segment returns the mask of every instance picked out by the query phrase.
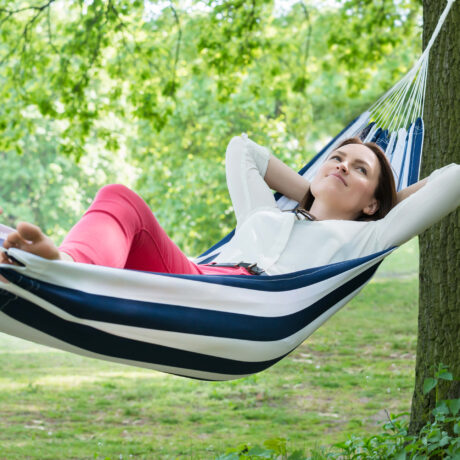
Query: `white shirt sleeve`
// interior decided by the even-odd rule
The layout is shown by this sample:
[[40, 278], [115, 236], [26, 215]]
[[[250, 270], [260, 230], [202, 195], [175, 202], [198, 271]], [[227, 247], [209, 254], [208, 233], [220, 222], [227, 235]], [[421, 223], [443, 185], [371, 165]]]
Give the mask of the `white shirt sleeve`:
[[457, 208], [460, 204], [460, 165], [454, 163], [433, 172], [424, 186], [393, 208], [383, 219], [373, 222], [375, 233], [376, 242], [384, 248], [400, 245], [419, 234]]
[[264, 209], [280, 212], [276, 204], [273, 194], [264, 179], [270, 156], [269, 150], [260, 146], [243, 135], [240, 137], [234, 137], [230, 142], [227, 148], [226, 155], [226, 170], [227, 184], [232, 202], [237, 221], [237, 228], [241, 226], [242, 222], [255, 211]]

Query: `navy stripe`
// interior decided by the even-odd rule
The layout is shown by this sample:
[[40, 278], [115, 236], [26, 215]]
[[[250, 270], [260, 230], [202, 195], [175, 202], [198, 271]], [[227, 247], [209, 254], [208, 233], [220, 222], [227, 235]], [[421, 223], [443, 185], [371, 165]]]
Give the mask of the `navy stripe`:
[[281, 275], [259, 276], [235, 275], [184, 275], [157, 273], [157, 275], [180, 278], [215, 284], [224, 285], [260, 291], [280, 292], [297, 289], [312, 285], [343, 273], [344, 272], [355, 268], [392, 251], [395, 247], [394, 247], [363, 257], [299, 271]]
[[379, 147], [381, 147], [384, 152], [386, 152], [387, 146], [388, 148], [389, 138], [389, 134], [388, 130], [382, 130], [379, 137], [376, 142]]
[[364, 141], [371, 130], [376, 123], [375, 122], [371, 122], [365, 127], [359, 136], [360, 139], [364, 142]]
[[[151, 273], [160, 276], [180, 278], [213, 284], [225, 285], [230, 286], [260, 291], [281, 292], [305, 287], [325, 280], [357, 267], [391, 251], [396, 247], [393, 247], [367, 256], [350, 260], [304, 270], [281, 275], [263, 276], [231, 275], [183, 275], [163, 273], [143, 272], [144, 273]], [[12, 268], [6, 267], [1, 267], [0, 273], [10, 281], [18, 285], [22, 276]]]
[[407, 150], [410, 137], [412, 136], [411, 131], [412, 123], [408, 128], [405, 141], [403, 157], [402, 162], [399, 173], [399, 180], [397, 186], [397, 190], [399, 191], [403, 188], [404, 170], [406, 161], [409, 161], [408, 157], [407, 159], [408, 154]]
[[[272, 360], [257, 362], [247, 362], [211, 356], [204, 354], [181, 350], [169, 347], [141, 342], [116, 336], [85, 325], [78, 324], [62, 319], [23, 299], [19, 298], [4, 307], [3, 312], [15, 320], [65, 342], [83, 349], [106, 356], [152, 364], [177, 367], [185, 369], [232, 375], [257, 373], [269, 367], [282, 359], [285, 355]], [[186, 375], [185, 370], [178, 375]]]
[[218, 252], [211, 256], [206, 258], [207, 259], [201, 260], [198, 264], [198, 265], [202, 265], [207, 264], [213, 261], [220, 253], [221, 252]]
[[313, 304], [300, 311], [285, 316], [280, 305], [279, 317], [265, 317], [233, 313], [174, 305], [123, 299], [86, 293], [73, 289], [65, 288], [42, 282], [21, 275], [14, 283], [76, 317], [89, 320], [106, 322], [148, 329], [159, 330], [206, 336], [213, 336], [254, 341], [276, 341], [292, 335], [309, 324], [365, 283], [375, 272], [380, 262], [336, 289]]
[[380, 135], [382, 132], [383, 131], [381, 127], [379, 127], [374, 133], [372, 139], [371, 137], [371, 142], [377, 143], [378, 139], [379, 139]]
[[424, 131], [424, 126], [422, 118], [418, 118], [415, 122], [414, 132], [413, 137], [412, 149], [410, 153], [410, 165], [409, 169], [408, 182], [407, 187], [417, 182], [419, 178], [420, 166], [422, 151]]

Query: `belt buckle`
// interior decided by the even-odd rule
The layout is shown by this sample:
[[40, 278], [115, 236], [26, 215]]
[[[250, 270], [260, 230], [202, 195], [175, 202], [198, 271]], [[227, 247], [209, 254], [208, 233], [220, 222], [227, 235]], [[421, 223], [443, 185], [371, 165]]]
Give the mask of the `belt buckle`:
[[245, 268], [249, 271], [247, 272], [251, 273], [253, 275], [260, 275], [265, 272], [264, 271], [264, 270], [258, 267], [256, 263], [252, 264], [251, 264]]

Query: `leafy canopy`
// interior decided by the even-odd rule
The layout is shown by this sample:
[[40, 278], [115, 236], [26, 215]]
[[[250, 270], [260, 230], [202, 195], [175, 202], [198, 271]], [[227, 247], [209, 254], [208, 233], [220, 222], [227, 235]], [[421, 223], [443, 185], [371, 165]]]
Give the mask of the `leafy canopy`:
[[[420, 50], [420, 2], [415, 0], [364, 0], [277, 2], [266, 0], [215, 0], [160, 3], [134, 0], [0, 0], [0, 152], [24, 154], [23, 161], [32, 166], [39, 156], [45, 169], [49, 152], [67, 162], [59, 180], [40, 190], [40, 196], [59, 196], [62, 187], [69, 187], [68, 180], [74, 177], [74, 197], [80, 204], [73, 206], [75, 220], [96, 187], [109, 180], [121, 180], [135, 187], [147, 200], [171, 236], [189, 253], [200, 253], [234, 226], [230, 200], [226, 191], [224, 164], [225, 145], [233, 135], [246, 132], [258, 142], [267, 145], [293, 168], [300, 168], [319, 146], [370, 105], [410, 68]], [[42, 200], [44, 227], [55, 233], [62, 232], [71, 218], [58, 202], [54, 208]], [[22, 205], [7, 212], [11, 220], [26, 216], [27, 203], [37, 199], [37, 192], [30, 194], [18, 173], [8, 172], [10, 180], [18, 182], [17, 199]], [[87, 161], [89, 155], [99, 170], [88, 183], [81, 165], [72, 166], [74, 160]], [[2, 205], [11, 201], [11, 193], [4, 189], [1, 193]]]

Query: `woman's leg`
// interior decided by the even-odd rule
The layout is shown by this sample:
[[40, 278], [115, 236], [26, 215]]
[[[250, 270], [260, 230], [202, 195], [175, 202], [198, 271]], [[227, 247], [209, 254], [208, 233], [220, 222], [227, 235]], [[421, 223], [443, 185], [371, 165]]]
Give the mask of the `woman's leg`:
[[139, 195], [122, 185], [110, 185], [102, 188], [96, 196], [94, 201], [82, 218], [72, 229], [66, 237], [59, 250], [71, 256], [75, 261], [113, 267], [181, 274], [200, 274], [200, 270], [182, 252], [172, 241], [160, 225], [147, 205]]
[[15, 247], [49, 259], [70, 259], [77, 262], [107, 266], [111, 267], [180, 274], [216, 274], [249, 275], [247, 271], [240, 267], [235, 268], [199, 266], [189, 260], [166, 234], [145, 202], [134, 192], [122, 185], [107, 185], [99, 191], [90, 207], [79, 222], [71, 230], [59, 248], [37, 227], [26, 223], [19, 224], [16, 232], [8, 236], [5, 247]]

